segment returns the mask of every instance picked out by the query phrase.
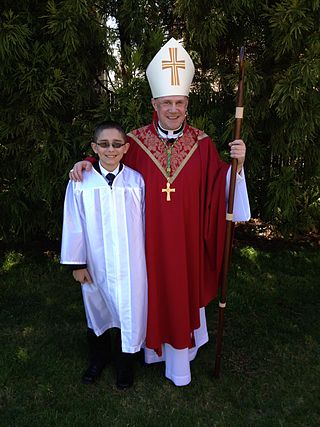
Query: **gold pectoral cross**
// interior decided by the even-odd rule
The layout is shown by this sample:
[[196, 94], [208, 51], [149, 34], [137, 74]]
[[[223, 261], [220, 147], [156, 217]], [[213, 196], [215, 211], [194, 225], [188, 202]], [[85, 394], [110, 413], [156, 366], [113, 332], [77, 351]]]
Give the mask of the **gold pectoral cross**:
[[162, 192], [166, 192], [167, 194], [166, 201], [171, 201], [171, 194], [169, 193], [174, 192], [175, 192], [175, 188], [170, 188], [170, 183], [171, 182], [167, 181], [167, 184], [165, 189], [162, 189]]

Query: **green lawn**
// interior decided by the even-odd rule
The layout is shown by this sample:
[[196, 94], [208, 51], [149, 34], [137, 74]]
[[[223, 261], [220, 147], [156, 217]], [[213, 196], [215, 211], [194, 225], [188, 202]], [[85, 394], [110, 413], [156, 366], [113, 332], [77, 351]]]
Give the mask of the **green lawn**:
[[215, 346], [214, 341], [217, 318], [217, 302], [212, 302], [207, 311], [211, 341], [199, 353], [192, 365], [192, 384], [178, 389], [164, 378], [164, 368], [162, 364], [143, 367], [137, 364], [135, 384], [132, 389], [121, 392], [114, 387], [114, 373], [112, 367], [106, 368], [99, 382], [92, 386], [82, 385], [79, 380], [86, 361], [85, 321], [80, 290], [70, 273], [59, 265], [55, 252], [6, 251], [1, 257], [0, 294], [0, 352], [0, 426], [9, 426], [237, 426], [320, 426], [320, 251], [315, 247], [284, 244], [257, 245], [254, 241], [250, 245], [239, 242], [234, 252], [229, 284], [221, 378], [217, 380], [213, 378]]

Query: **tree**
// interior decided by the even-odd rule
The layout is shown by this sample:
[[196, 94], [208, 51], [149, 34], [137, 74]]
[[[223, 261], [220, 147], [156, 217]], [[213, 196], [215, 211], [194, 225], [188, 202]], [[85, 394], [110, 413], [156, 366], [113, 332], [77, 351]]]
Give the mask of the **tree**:
[[178, 0], [176, 12], [186, 21], [186, 32], [184, 36], [190, 51], [194, 50], [199, 74], [198, 99], [207, 99], [208, 87], [214, 85], [215, 89], [205, 111], [197, 112], [196, 120], [212, 128], [212, 133], [223, 141], [231, 137], [233, 121], [225, 119], [232, 114], [236, 84], [236, 60], [240, 45], [245, 45], [247, 58], [246, 79], [245, 120], [243, 134], [248, 146], [248, 159], [246, 168], [253, 214], [277, 224], [284, 231], [308, 231], [319, 227], [320, 212], [319, 161], [320, 149], [318, 143], [320, 122], [319, 95], [320, 56], [319, 31], [320, 3], [316, 0], [289, 0], [271, 1], [233, 0], [229, 2], [209, 1], [198, 3], [187, 0]]
[[99, 98], [96, 88], [99, 74], [107, 64], [113, 65], [114, 61], [108, 50], [103, 30], [93, 2], [84, 0], [66, 0], [57, 2], [45, 1], [5, 2], [2, 6], [0, 30], [0, 59], [2, 64], [0, 72], [1, 114], [1, 155], [2, 159], [1, 200], [3, 215], [1, 223], [1, 233], [7, 238], [26, 237], [48, 234], [53, 237], [60, 228], [62, 202], [63, 198], [62, 183], [66, 182], [66, 166], [80, 156], [87, 141], [86, 119], [90, 116], [88, 109], [98, 104]]
[[152, 112], [150, 105], [151, 93], [145, 78], [145, 69], [164, 41], [171, 37], [182, 38], [195, 63], [196, 69], [189, 110], [191, 123], [205, 130], [214, 138], [223, 157], [227, 158], [227, 142], [232, 138], [233, 120], [237, 82], [237, 59], [240, 46], [246, 47], [246, 74], [245, 115], [243, 135], [248, 147], [246, 170], [253, 215], [277, 224], [285, 231], [303, 231], [318, 229], [320, 216], [319, 163], [319, 82], [320, 60], [319, 27], [320, 5], [318, 0], [205, 0], [201, 2], [186, 0], [97, 0], [59, 0], [38, 1], [3, 0], [0, 9], [0, 97], [0, 129], [2, 168], [0, 191], [2, 212], [1, 235], [5, 240], [60, 235], [61, 212], [68, 167], [88, 152], [92, 129], [96, 122], [108, 118], [118, 120], [127, 131], [150, 121]]

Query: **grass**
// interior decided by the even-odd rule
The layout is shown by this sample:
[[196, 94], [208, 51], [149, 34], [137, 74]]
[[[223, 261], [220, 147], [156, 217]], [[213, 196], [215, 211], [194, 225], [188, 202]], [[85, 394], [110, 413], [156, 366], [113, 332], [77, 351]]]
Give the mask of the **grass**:
[[85, 321], [80, 290], [68, 271], [59, 265], [58, 256], [53, 252], [7, 250], [1, 258], [0, 283], [0, 425], [8, 427], [41, 426], [224, 426], [320, 426], [320, 250], [304, 245], [270, 245], [262, 247], [254, 242], [246, 245], [240, 242], [234, 252], [230, 275], [221, 376], [220, 381], [213, 378], [214, 357], [215, 353], [214, 342], [217, 320], [217, 302], [211, 303], [207, 310], [210, 341], [199, 353], [192, 365], [192, 384], [180, 389], [164, 379], [164, 365], [136, 366], [135, 386], [131, 389], [120, 393], [114, 386], [114, 373], [111, 367], [106, 368], [99, 382], [92, 386], [82, 385], [79, 380], [86, 361]]

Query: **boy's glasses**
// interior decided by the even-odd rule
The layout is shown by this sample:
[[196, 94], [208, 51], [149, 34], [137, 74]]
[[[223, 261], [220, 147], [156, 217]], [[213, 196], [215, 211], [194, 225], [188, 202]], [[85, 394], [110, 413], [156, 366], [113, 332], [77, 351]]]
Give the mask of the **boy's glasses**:
[[111, 143], [103, 141], [101, 142], [95, 142], [95, 144], [96, 144], [102, 148], [109, 148], [111, 144], [113, 148], [118, 149], [125, 145], [126, 145], [126, 143], [114, 142]]

